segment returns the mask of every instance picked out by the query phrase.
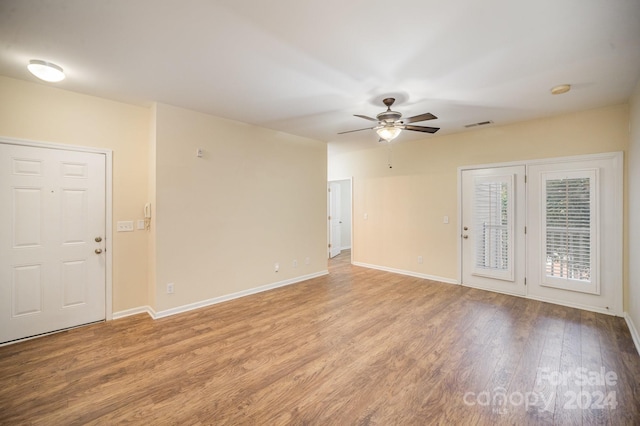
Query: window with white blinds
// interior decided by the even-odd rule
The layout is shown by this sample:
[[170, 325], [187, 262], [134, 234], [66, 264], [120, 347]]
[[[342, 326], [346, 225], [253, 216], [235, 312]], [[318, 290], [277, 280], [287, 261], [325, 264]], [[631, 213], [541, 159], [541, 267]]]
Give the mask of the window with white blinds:
[[494, 278], [513, 281], [513, 175], [503, 176], [479, 177], [474, 180], [474, 204], [473, 209], [474, 217], [473, 232], [475, 252], [474, 274]]
[[548, 173], [543, 176], [544, 210], [543, 245], [545, 264], [544, 263], [543, 285], [590, 293], [598, 293], [596, 262], [597, 256], [596, 201], [597, 169], [562, 173]]

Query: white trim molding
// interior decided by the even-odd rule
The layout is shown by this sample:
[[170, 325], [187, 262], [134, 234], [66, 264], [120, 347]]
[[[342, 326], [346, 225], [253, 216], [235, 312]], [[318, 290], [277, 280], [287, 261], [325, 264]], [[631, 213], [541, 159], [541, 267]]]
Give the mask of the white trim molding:
[[357, 266], [389, 272], [418, 278], [450, 284], [458, 285], [460, 283], [454, 279], [431, 275], [419, 273], [417, 272], [404, 270], [382, 266], [358, 262], [352, 262], [353, 265]]
[[118, 313], [118, 318], [120, 318], [145, 312], [149, 314], [154, 319], [158, 319], [186, 312], [239, 298], [294, 284], [298, 283], [322, 276], [328, 275], [328, 270], [323, 270], [318, 272], [253, 288], [226, 295], [200, 301], [185, 305], [156, 312], [149, 306], [134, 308], [124, 311]]
[[531, 295], [521, 295], [518, 297], [522, 297], [530, 300], [534, 300], [546, 303], [578, 309], [613, 316], [618, 316], [622, 315], [614, 310], [608, 310], [604, 308], [597, 307], [576, 303], [559, 300], [551, 298], [546, 298], [541, 296]]
[[140, 314], [148, 314], [151, 318], [155, 318], [155, 311], [149, 306], [142, 306], [134, 308], [128, 309], [122, 311], [114, 312], [112, 317], [114, 320]]
[[626, 312], [625, 311], [624, 316], [624, 317], [628, 326], [631, 335], [637, 351], [640, 355], [640, 334], [634, 323], [630, 315]]

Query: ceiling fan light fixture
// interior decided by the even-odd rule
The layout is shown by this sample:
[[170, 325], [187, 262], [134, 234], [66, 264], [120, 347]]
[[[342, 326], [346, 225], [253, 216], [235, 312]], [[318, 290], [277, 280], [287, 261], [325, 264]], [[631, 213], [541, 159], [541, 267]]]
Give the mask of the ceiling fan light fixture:
[[401, 132], [402, 129], [398, 127], [392, 126], [384, 126], [377, 128], [376, 131], [379, 137], [389, 142], [396, 138]]
[[62, 81], [65, 77], [63, 70], [60, 66], [46, 61], [34, 59], [29, 62], [27, 67], [30, 72], [35, 76], [40, 79], [49, 82], [57, 82]]

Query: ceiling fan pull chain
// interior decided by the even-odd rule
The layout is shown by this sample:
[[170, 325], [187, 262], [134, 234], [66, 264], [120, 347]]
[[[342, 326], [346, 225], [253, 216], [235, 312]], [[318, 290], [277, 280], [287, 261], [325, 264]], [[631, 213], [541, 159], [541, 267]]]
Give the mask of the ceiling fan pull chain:
[[391, 141], [387, 141], [388, 145], [388, 166], [391, 170], [392, 166], [392, 148]]

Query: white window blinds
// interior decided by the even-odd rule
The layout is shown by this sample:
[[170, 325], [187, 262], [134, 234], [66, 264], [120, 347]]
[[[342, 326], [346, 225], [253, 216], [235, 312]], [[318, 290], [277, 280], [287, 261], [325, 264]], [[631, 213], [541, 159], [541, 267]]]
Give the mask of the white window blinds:
[[595, 225], [596, 205], [595, 188], [597, 175], [596, 170], [586, 170], [567, 173], [548, 173], [543, 178], [544, 208], [544, 243], [542, 247], [544, 251], [544, 285], [591, 293], [598, 292], [596, 269], [597, 234]]
[[474, 218], [473, 231], [475, 251], [474, 274], [513, 281], [513, 176], [504, 176], [476, 178], [474, 188]]

